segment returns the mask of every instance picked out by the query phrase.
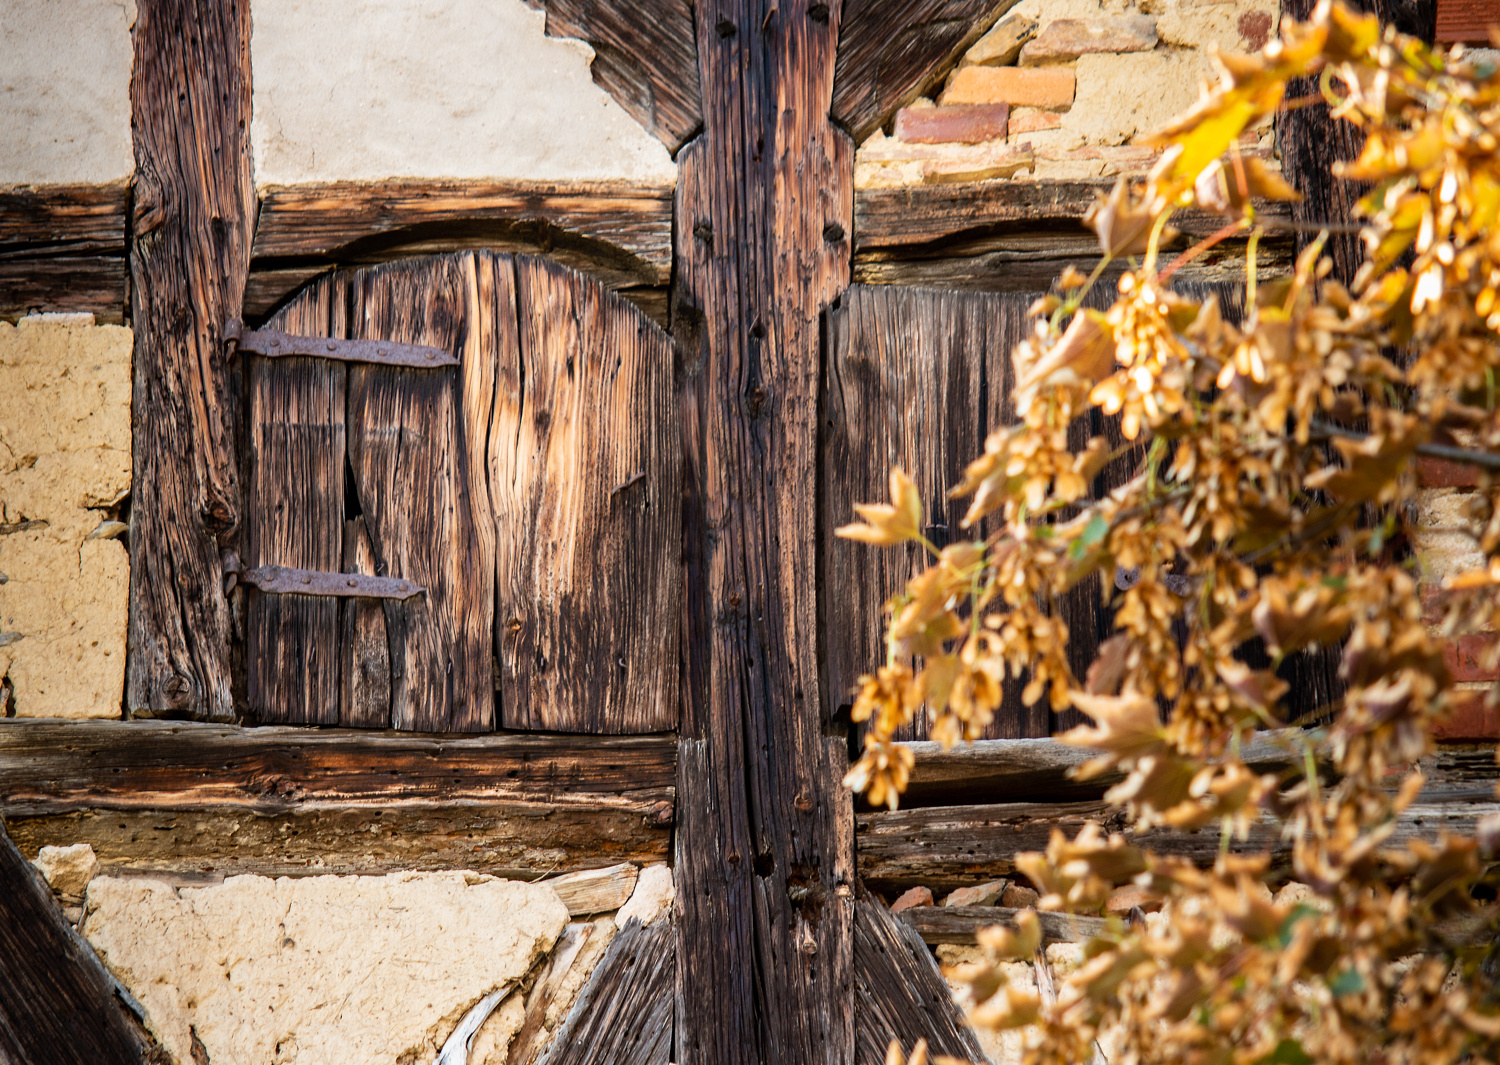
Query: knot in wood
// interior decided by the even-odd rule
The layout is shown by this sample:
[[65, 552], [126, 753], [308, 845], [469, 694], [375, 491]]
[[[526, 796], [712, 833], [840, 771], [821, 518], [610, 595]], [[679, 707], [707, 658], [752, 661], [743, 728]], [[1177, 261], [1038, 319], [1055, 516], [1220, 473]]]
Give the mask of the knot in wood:
[[812, 811], [815, 805], [812, 799], [804, 793], [797, 796], [794, 801], [795, 808], [801, 812], [808, 813]]

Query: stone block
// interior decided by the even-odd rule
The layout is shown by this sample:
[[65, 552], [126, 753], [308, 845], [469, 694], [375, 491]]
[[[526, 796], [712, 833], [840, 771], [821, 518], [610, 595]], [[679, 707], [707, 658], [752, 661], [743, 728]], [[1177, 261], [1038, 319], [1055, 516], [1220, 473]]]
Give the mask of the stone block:
[[968, 50], [962, 62], [967, 65], [985, 65], [1004, 66], [1014, 64], [1023, 46], [1035, 35], [1038, 24], [1036, 19], [1012, 12], [997, 23]]
[[121, 709], [128, 600], [128, 556], [118, 536], [125, 529], [107, 511], [129, 493], [131, 468], [130, 377], [132, 334], [127, 328], [27, 317], [14, 326], [0, 323], [0, 677], [8, 680], [16, 716], [118, 717]]
[[1009, 884], [1005, 879], [974, 886], [957, 889], [949, 894], [943, 901], [943, 907], [968, 906], [985, 906], [994, 905]]
[[1052, 110], [1069, 108], [1074, 103], [1075, 79], [1073, 70], [1065, 67], [1025, 68], [1009, 67], [967, 66], [957, 70], [940, 100], [940, 104], [983, 104], [1002, 103]]
[[1091, 19], [1058, 19], [1046, 24], [1038, 35], [1021, 49], [1019, 56], [1021, 66], [1044, 65], [1074, 59], [1081, 55], [1101, 53], [1123, 53], [1149, 51], [1156, 46], [1158, 39], [1155, 20], [1147, 16], [1132, 15]]
[[92, 846], [86, 843], [65, 846], [42, 846], [33, 863], [45, 878], [52, 890], [69, 902], [80, 902], [90, 881], [98, 871], [99, 863]]
[[1016, 909], [1034, 908], [1039, 901], [1039, 893], [1031, 888], [1016, 884], [1010, 884], [1000, 896], [999, 904], [1004, 907]]
[[518, 986], [551, 949], [567, 921], [567, 911], [551, 888], [446, 871], [380, 877], [228, 878], [221, 886], [177, 889], [157, 880], [97, 877], [89, 885], [82, 930], [108, 966], [145, 1007], [148, 1027], [177, 1061], [250, 1062], [290, 1065], [340, 1065], [347, 1062], [430, 1061], [463, 1015], [491, 990]]
[[909, 889], [896, 899], [890, 908], [892, 913], [898, 913], [908, 909], [930, 906], [934, 905], [934, 897], [932, 891], [924, 886], [917, 886]]
[[921, 108], [904, 108], [898, 112], [895, 125], [896, 137], [903, 141], [915, 143], [977, 143], [1006, 137], [1009, 105], [1004, 103], [987, 104], [940, 106]]
[[[1091, 145], [1121, 145], [1161, 127], [1192, 106], [1199, 99], [1198, 85], [1208, 69], [1204, 58], [1194, 53], [1143, 52], [1122, 54], [1096, 54], [1080, 56], [1076, 64], [1076, 96], [1072, 107], [1063, 120], [1063, 129], [1075, 132]], [[1062, 68], [1033, 68], [1027, 72], [1048, 73]], [[1125, 91], [1122, 87], [1140, 87], [1140, 91]]]
[[671, 869], [662, 863], [648, 866], [640, 872], [629, 900], [616, 912], [614, 920], [617, 928], [624, 928], [627, 922], [633, 918], [647, 925], [671, 908], [675, 896]]

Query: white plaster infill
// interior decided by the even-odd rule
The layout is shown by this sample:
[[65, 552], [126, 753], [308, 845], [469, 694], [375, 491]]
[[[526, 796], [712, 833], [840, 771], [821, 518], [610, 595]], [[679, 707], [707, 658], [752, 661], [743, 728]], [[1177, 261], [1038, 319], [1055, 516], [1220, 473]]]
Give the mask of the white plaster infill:
[[591, 80], [592, 50], [583, 42], [545, 37], [545, 16], [519, 0], [354, 0], [334, 5], [323, 0], [254, 0], [252, 8], [253, 137], [257, 186], [410, 177], [549, 181], [615, 180], [646, 184], [671, 184], [676, 170], [667, 150]]

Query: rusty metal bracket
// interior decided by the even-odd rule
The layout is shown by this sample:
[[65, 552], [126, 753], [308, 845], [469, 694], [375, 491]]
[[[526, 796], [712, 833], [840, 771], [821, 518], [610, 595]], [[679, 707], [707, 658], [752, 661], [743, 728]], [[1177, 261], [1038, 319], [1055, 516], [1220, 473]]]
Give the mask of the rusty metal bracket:
[[405, 579], [300, 569], [277, 566], [261, 566], [239, 573], [239, 581], [267, 593], [331, 597], [358, 597], [405, 600], [424, 593], [423, 587]]
[[269, 357], [302, 356], [414, 368], [438, 368], [458, 365], [459, 361], [454, 355], [436, 347], [379, 340], [361, 340], [298, 336], [272, 329], [246, 330], [238, 319], [230, 319], [225, 325], [223, 337], [225, 343], [243, 351]]

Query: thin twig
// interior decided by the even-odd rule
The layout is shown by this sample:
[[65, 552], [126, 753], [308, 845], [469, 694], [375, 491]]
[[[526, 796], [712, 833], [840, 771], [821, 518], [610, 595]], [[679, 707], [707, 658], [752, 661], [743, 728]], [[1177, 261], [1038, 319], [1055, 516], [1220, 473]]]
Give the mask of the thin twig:
[[[1424, 456], [1443, 459], [1490, 470], [1500, 471], [1500, 454], [1486, 451], [1480, 451], [1453, 446], [1429, 443], [1416, 445], [1415, 452]], [[1360, 441], [1369, 440], [1370, 434], [1356, 430], [1350, 430], [1316, 418], [1310, 425], [1312, 435], [1321, 439], [1339, 437]]]

